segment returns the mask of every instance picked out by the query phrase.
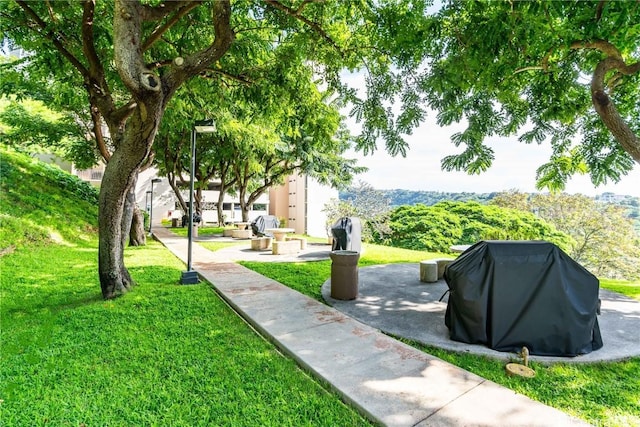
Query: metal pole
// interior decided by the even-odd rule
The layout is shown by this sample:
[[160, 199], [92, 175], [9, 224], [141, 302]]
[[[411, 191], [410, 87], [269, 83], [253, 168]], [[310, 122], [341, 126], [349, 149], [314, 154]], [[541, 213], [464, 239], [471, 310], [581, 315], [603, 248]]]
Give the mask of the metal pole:
[[151, 235], [152, 231], [152, 226], [153, 206], [153, 191], [154, 181], [152, 178], [151, 183], [151, 187], [150, 202], [149, 221], [149, 235]]
[[193, 229], [194, 193], [195, 170], [196, 164], [196, 132], [206, 133], [215, 132], [215, 123], [211, 120], [201, 120], [195, 122], [191, 135], [191, 150], [190, 183], [189, 206], [188, 236], [187, 271], [182, 271], [181, 284], [197, 284], [199, 280], [197, 272], [192, 270], [192, 251]]
[[149, 197], [151, 193], [151, 192], [149, 189], [145, 194], [145, 210], [148, 214], [150, 210], [150, 206]]
[[193, 215], [194, 184], [195, 157], [196, 137], [196, 129], [193, 127], [191, 135], [191, 154], [190, 177], [190, 185], [189, 208], [189, 212], [188, 245], [188, 252], [187, 271], [192, 271], [192, 245]]

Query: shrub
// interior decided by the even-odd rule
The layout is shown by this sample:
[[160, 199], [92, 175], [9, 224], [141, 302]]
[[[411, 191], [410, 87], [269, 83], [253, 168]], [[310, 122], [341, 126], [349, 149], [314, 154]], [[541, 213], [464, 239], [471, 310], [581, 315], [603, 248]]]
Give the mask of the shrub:
[[512, 209], [483, 205], [476, 202], [441, 202], [432, 206], [419, 205], [398, 207], [391, 212], [389, 222], [390, 232], [378, 240], [379, 243], [410, 249], [444, 252], [449, 252], [452, 244], [473, 244], [481, 240], [544, 240], [557, 244], [560, 248], [566, 249], [572, 241], [566, 234], [557, 231], [554, 227], [532, 214]]

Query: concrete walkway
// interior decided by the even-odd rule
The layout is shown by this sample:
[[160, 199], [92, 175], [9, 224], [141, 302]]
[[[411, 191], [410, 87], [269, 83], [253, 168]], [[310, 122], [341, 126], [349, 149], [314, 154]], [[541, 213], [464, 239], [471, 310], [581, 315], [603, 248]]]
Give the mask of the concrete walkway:
[[[345, 400], [375, 423], [391, 426], [570, 426], [589, 425], [584, 422], [447, 363], [404, 344], [330, 307], [235, 263], [226, 261], [195, 243], [193, 247], [193, 268], [244, 318], [265, 337], [319, 380], [327, 384]], [[187, 239], [176, 236], [163, 227], [155, 227], [152, 234], [183, 262], [187, 256]]]

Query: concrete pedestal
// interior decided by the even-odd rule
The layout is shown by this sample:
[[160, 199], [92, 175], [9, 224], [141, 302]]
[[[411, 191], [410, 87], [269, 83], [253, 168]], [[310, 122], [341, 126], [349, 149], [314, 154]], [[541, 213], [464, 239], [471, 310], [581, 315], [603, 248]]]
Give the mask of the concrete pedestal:
[[330, 257], [332, 261], [331, 270], [331, 297], [335, 299], [344, 300], [351, 300], [356, 298], [358, 293], [358, 261], [360, 256], [359, 252], [346, 250], [339, 250], [330, 252]]

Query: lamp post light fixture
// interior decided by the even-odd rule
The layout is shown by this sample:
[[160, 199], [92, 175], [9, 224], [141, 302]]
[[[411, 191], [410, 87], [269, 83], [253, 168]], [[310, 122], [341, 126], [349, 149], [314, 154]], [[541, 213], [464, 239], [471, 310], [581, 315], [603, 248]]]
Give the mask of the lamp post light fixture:
[[155, 178], [151, 180], [150, 200], [149, 215], [149, 235], [151, 235], [152, 231], [152, 227], [153, 207], [153, 187], [155, 183], [160, 183], [162, 180], [159, 178]]
[[192, 270], [192, 251], [193, 229], [193, 223], [194, 185], [195, 158], [196, 148], [196, 133], [211, 133], [216, 131], [216, 127], [214, 121], [211, 119], [196, 121], [191, 133], [190, 184], [188, 218], [188, 231], [187, 235], [188, 241], [187, 270], [182, 272], [180, 284], [195, 284], [199, 282], [198, 276], [196, 271]]

